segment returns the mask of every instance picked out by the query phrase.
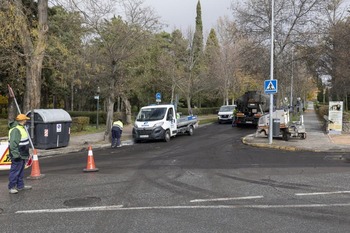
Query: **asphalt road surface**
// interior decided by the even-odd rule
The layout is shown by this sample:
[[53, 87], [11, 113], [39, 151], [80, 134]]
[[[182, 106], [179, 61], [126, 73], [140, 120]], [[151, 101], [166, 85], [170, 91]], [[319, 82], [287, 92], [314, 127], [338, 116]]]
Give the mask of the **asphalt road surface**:
[[[241, 137], [254, 132], [254, 128], [233, 128], [228, 124], [213, 124], [196, 129], [193, 136], [184, 135], [172, 138], [170, 142], [147, 142], [115, 149], [93, 150], [94, 160], [99, 172], [83, 173], [87, 159], [87, 151], [40, 159], [41, 173], [46, 175], [45, 179], [25, 181], [34, 188], [15, 195], [9, 195], [7, 188], [7, 171], [0, 172], [0, 232], [177, 232], [341, 232], [348, 232], [350, 228], [350, 164], [339, 161], [339, 155], [322, 153], [281, 151], [250, 147], [241, 143]], [[31, 174], [28, 168], [26, 176]]]

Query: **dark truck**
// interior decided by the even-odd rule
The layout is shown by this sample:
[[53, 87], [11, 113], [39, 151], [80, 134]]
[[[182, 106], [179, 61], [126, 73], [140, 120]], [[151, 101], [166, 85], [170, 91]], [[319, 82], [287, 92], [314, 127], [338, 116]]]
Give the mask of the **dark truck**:
[[253, 125], [257, 126], [258, 124], [259, 119], [264, 113], [269, 111], [270, 97], [270, 96], [260, 91], [248, 91], [243, 95], [236, 100], [237, 105], [235, 113], [235, 122], [234, 122], [237, 126], [246, 125]]

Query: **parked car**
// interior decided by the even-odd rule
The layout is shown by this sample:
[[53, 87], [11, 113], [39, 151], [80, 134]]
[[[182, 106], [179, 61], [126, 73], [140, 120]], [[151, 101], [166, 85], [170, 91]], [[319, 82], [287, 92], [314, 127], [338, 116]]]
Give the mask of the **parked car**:
[[233, 117], [233, 112], [236, 107], [236, 105], [225, 105], [221, 106], [219, 111], [218, 114], [218, 122], [219, 124], [224, 123], [232, 123]]

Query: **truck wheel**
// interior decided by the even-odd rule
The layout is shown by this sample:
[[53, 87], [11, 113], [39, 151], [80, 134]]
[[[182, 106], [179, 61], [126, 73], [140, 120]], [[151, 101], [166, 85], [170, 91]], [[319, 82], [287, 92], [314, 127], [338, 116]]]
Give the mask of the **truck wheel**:
[[192, 136], [194, 132], [194, 130], [193, 126], [190, 126], [188, 132], [187, 132], [189, 136]]
[[301, 137], [302, 139], [306, 139], [306, 133], [303, 133]]
[[167, 142], [171, 141], [170, 140], [170, 132], [168, 129], [165, 133], [164, 137], [164, 141]]
[[282, 139], [286, 141], [288, 141], [290, 137], [290, 134], [284, 131], [283, 132]]

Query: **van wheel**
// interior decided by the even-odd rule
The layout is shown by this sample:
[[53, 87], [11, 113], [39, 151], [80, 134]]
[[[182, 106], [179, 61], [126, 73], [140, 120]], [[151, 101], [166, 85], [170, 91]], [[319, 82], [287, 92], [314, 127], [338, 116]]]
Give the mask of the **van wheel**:
[[166, 130], [164, 137], [164, 141], [167, 142], [171, 141], [170, 140], [170, 131], [168, 130]]
[[194, 131], [194, 130], [193, 126], [190, 126], [188, 131], [188, 135], [191, 136], [193, 135]]

